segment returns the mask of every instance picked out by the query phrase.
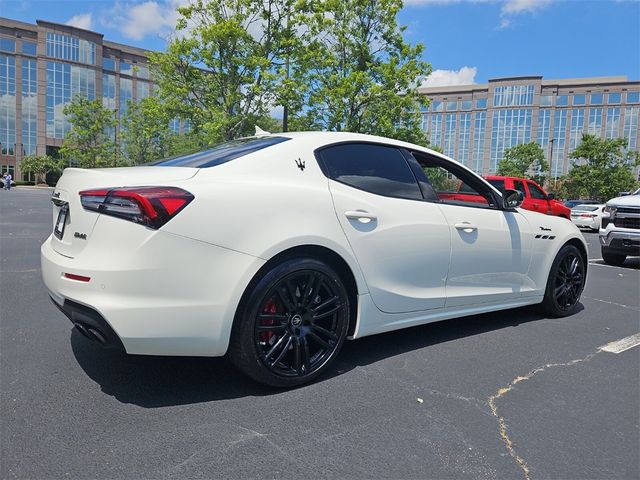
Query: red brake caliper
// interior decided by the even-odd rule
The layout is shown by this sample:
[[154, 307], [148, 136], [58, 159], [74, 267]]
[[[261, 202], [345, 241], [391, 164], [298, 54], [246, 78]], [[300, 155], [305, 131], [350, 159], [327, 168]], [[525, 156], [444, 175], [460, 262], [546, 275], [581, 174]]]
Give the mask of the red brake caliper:
[[[262, 312], [264, 314], [277, 314], [277, 307], [273, 299], [269, 299], [264, 306]], [[269, 343], [273, 336], [275, 335], [273, 331], [264, 331], [260, 333], [260, 341], [262, 342]], [[261, 323], [262, 325], [266, 326], [275, 324], [275, 320], [271, 319], [263, 319]]]

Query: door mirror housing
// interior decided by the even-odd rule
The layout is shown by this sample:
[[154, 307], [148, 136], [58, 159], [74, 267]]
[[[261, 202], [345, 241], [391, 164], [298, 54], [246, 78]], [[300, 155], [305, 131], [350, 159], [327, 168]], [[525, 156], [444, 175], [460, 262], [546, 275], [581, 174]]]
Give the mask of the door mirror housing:
[[555, 199], [555, 195], [553, 193], [549, 193], [547, 196], [548, 201], [549, 200], [553, 200]]
[[524, 199], [523, 193], [517, 190], [507, 189], [503, 193], [503, 207], [506, 209], [511, 209], [519, 207], [522, 203]]

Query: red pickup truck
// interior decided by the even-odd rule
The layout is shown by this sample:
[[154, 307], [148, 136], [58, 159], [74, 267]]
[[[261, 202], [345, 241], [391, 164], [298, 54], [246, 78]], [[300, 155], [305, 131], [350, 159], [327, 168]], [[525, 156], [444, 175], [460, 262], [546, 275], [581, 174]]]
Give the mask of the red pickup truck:
[[[486, 176], [485, 179], [496, 188], [502, 192], [506, 189], [518, 190], [522, 192], [524, 196], [524, 200], [521, 207], [525, 209], [551, 215], [563, 217], [570, 220], [570, 216], [571, 210], [558, 201], [554, 200], [553, 194], [548, 194], [535, 182], [524, 178], [500, 176]], [[464, 184], [461, 183], [455, 192], [437, 192], [440, 199], [454, 200], [464, 202], [471, 202], [486, 203], [485, 198], [481, 196]]]
[[509, 189], [521, 191], [524, 195], [524, 200], [521, 207], [525, 209], [550, 215], [563, 217], [570, 220], [570, 216], [571, 210], [565, 206], [560, 202], [555, 200], [553, 194], [548, 194], [535, 182], [531, 180], [516, 177], [494, 176], [486, 176], [485, 179], [496, 188], [501, 191]]

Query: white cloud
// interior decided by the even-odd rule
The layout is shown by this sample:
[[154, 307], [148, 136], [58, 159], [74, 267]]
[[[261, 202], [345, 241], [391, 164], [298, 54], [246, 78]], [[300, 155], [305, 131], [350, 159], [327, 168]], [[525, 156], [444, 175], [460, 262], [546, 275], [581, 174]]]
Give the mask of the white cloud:
[[501, 14], [504, 15], [526, 13], [533, 13], [539, 10], [546, 8], [553, 0], [507, 0], [503, 5], [501, 10]]
[[178, 17], [177, 8], [187, 4], [188, 0], [148, 0], [140, 3], [132, 2], [117, 2], [107, 15], [104, 21], [105, 26], [119, 30], [127, 39], [140, 40], [150, 35], [165, 35], [171, 32], [175, 28]]
[[92, 13], [88, 13], [84, 14], [79, 14], [72, 17], [64, 23], [68, 25], [87, 30], [91, 30], [93, 22], [92, 17]]
[[468, 85], [476, 83], [475, 81], [475, 77], [477, 73], [477, 68], [465, 66], [457, 70], [434, 70], [421, 85], [423, 87], [436, 87], [460, 85]]

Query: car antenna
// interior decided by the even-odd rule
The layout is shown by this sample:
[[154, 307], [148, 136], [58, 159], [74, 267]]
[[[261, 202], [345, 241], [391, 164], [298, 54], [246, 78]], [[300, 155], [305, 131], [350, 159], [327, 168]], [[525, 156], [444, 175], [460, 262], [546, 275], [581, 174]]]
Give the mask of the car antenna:
[[262, 136], [269, 135], [272, 133], [267, 131], [262, 130], [259, 126], [256, 125], [255, 128], [255, 136]]

